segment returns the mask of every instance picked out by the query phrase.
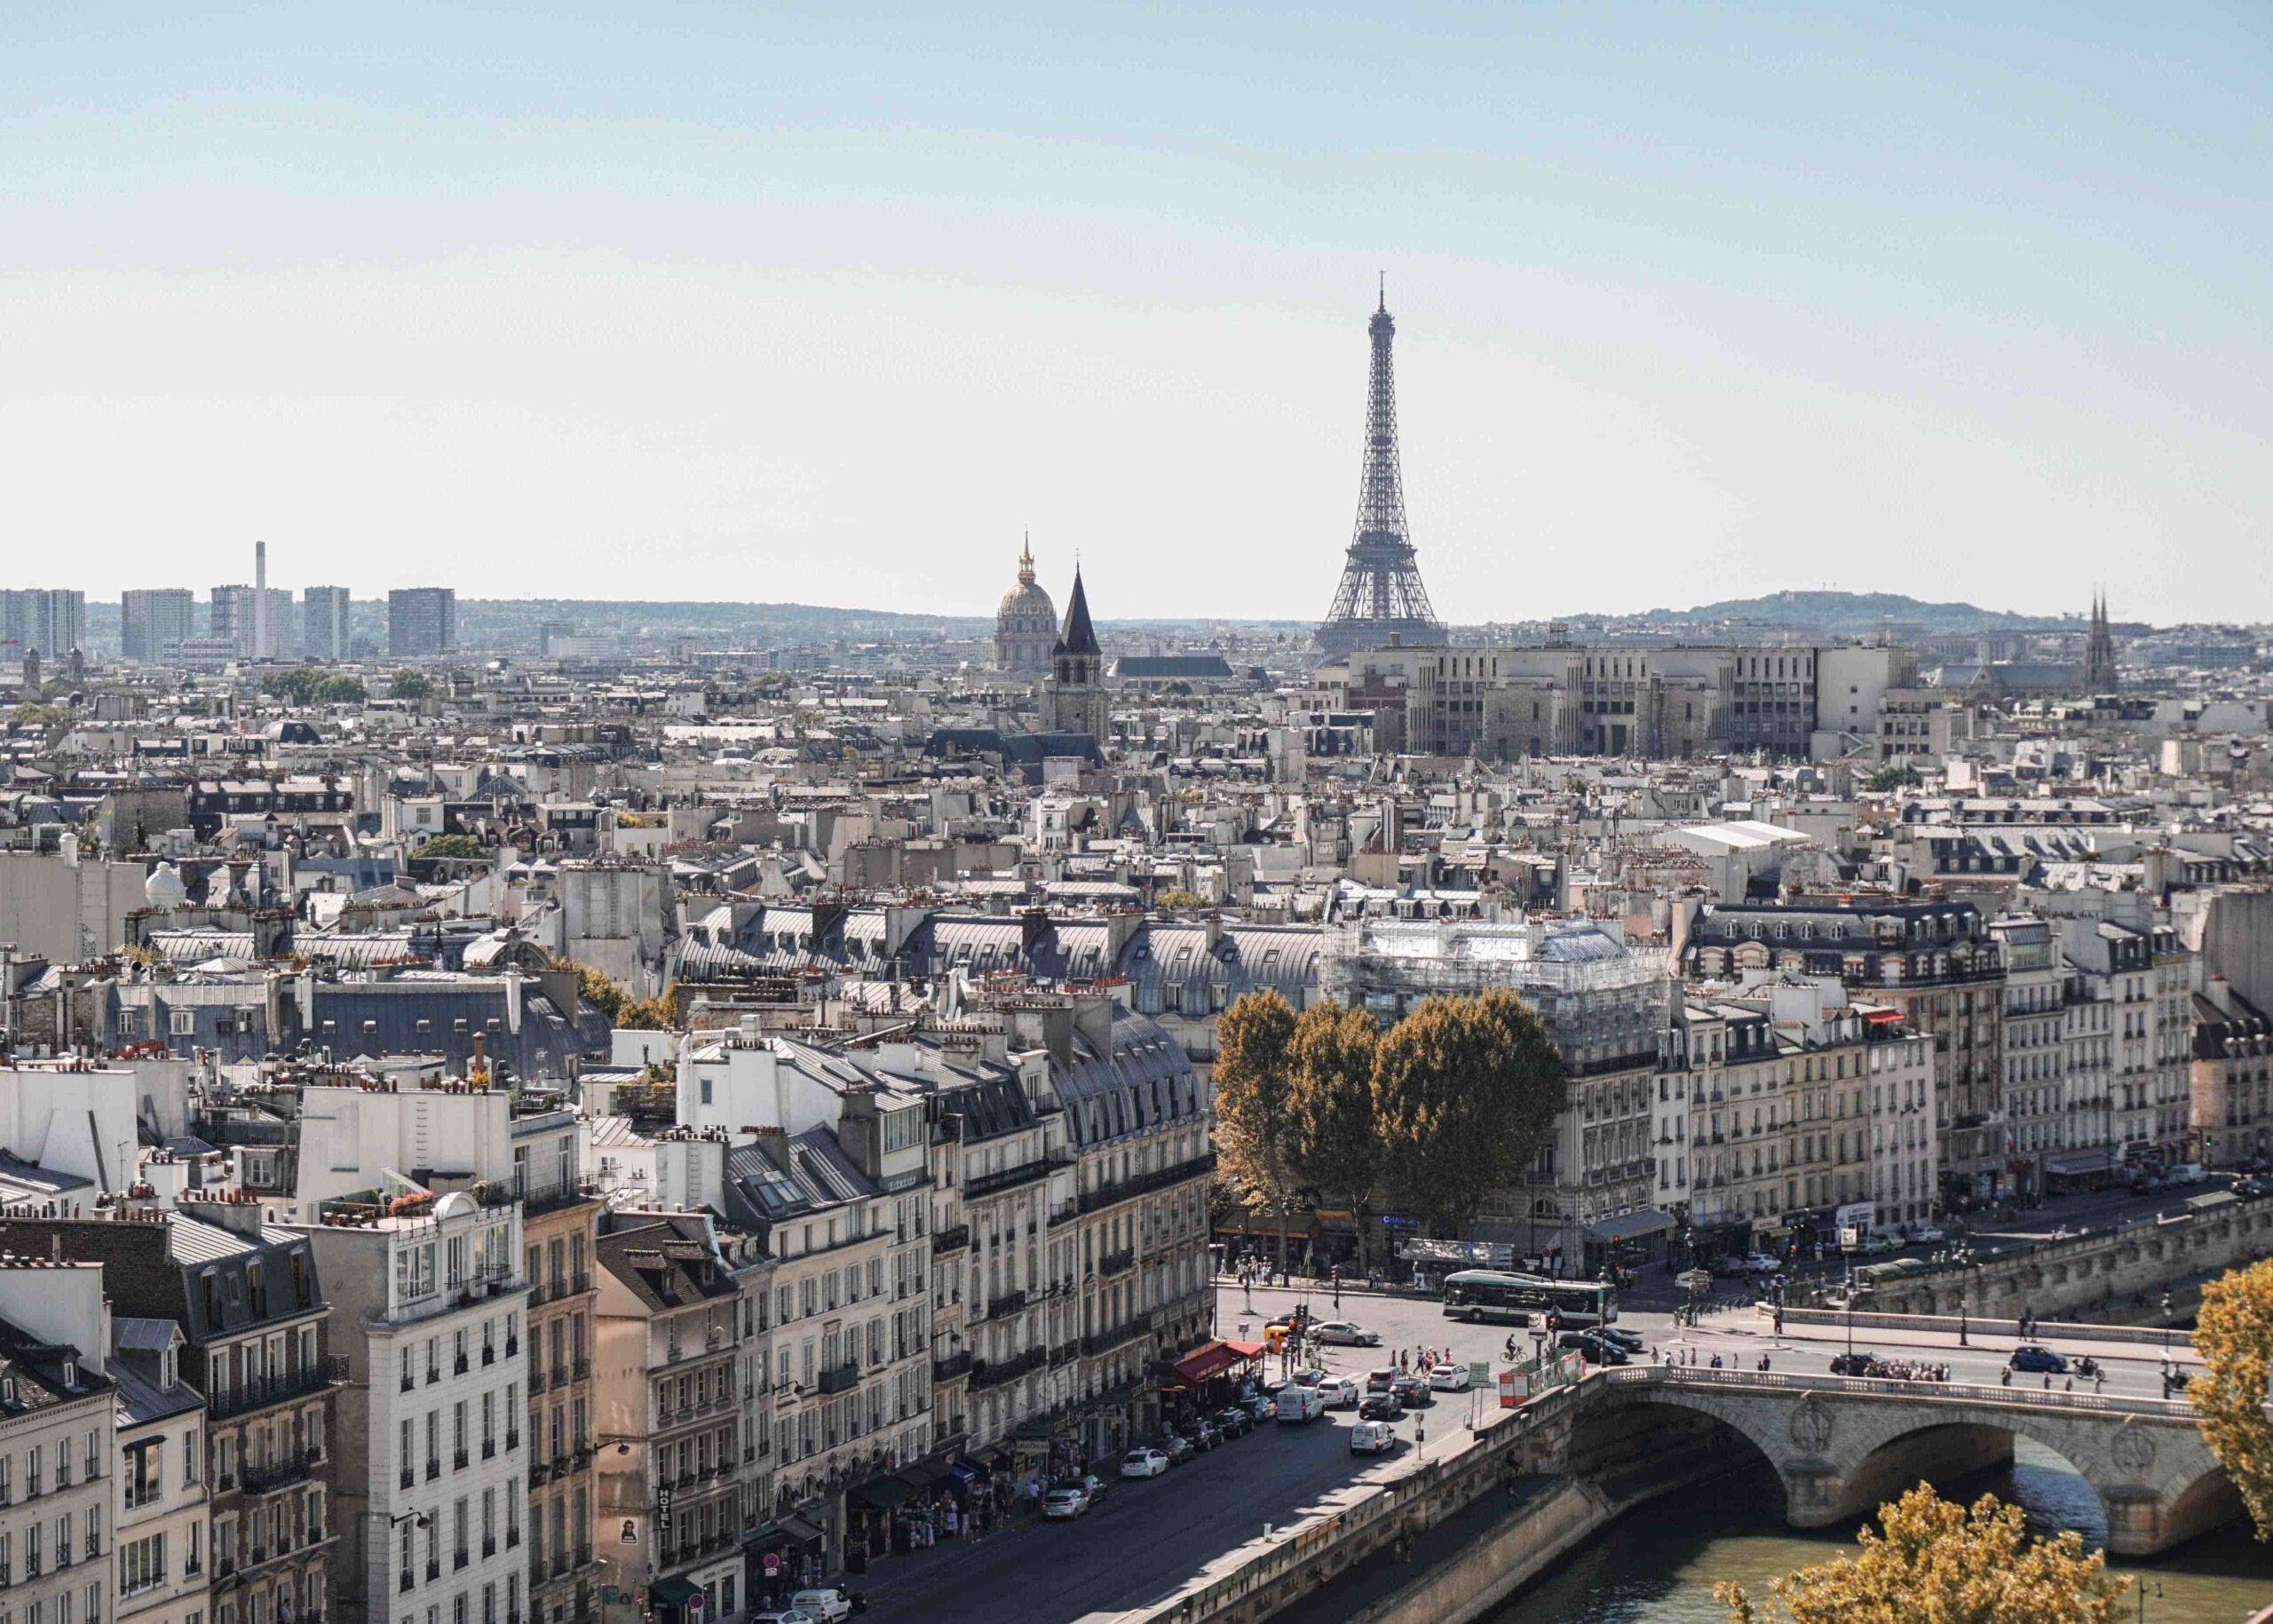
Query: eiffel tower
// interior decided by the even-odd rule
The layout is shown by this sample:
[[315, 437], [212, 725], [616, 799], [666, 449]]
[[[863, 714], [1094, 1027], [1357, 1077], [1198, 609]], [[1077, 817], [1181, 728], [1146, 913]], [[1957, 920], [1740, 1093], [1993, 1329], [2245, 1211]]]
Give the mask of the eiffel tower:
[[1407, 645], [1432, 645], [1445, 642], [1445, 628], [1435, 620], [1408, 536], [1397, 438], [1391, 350], [1395, 322], [1386, 309], [1384, 285], [1380, 304], [1368, 322], [1371, 348], [1366, 446], [1355, 534], [1331, 608], [1316, 632], [1316, 644], [1325, 661], [1397, 642]]

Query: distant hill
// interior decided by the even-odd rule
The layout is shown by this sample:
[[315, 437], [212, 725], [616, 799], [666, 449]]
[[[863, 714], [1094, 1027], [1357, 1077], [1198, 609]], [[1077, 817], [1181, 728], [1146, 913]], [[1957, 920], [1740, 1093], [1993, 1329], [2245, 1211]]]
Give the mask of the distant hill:
[[1842, 634], [1863, 634], [1890, 623], [1921, 627], [1931, 633], [1960, 633], [1971, 631], [2053, 630], [2072, 625], [2072, 617], [2024, 615], [1986, 609], [1964, 602], [1928, 602], [1896, 593], [1859, 593], [1829, 590], [1788, 590], [1747, 598], [1725, 600], [1685, 610], [1660, 609], [1639, 618], [1710, 622], [1746, 622], [1782, 625], [1811, 626]]

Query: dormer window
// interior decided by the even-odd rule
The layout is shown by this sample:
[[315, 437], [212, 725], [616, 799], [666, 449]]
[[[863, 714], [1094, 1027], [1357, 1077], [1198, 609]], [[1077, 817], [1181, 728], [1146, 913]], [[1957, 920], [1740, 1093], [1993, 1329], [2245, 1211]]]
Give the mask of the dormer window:
[[67, 1389], [75, 1389], [78, 1385], [78, 1374], [76, 1363], [67, 1359], [62, 1366], [61, 1377], [63, 1385]]
[[0, 1375], [0, 1403], [12, 1406], [19, 1403], [17, 1382], [13, 1375]]

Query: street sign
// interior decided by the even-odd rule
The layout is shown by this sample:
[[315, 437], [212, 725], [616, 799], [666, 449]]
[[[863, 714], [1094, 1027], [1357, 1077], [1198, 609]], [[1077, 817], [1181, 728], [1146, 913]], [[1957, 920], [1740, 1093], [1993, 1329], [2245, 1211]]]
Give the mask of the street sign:
[[1468, 1367], [1472, 1388], [1483, 1388], [1491, 1382], [1491, 1367], [1489, 1361], [1471, 1361]]
[[686, 1599], [686, 1610], [691, 1616], [699, 1617], [703, 1613], [706, 1603], [706, 1597], [703, 1592], [699, 1590]]
[[778, 1576], [780, 1570], [781, 1561], [780, 1553], [776, 1551], [769, 1551], [764, 1554], [762, 1560], [762, 1566], [764, 1573], [770, 1578]]

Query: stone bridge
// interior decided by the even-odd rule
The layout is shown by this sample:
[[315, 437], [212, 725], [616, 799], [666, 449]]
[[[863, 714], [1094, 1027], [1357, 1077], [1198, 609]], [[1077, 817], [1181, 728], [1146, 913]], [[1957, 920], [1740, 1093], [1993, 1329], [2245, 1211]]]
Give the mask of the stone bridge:
[[2013, 1438], [2024, 1436], [2063, 1455], [2097, 1493], [2109, 1519], [2109, 1550], [2119, 1556], [2153, 1556], [2239, 1515], [2239, 1497], [2201, 1438], [2190, 1404], [1972, 1385], [1644, 1366], [1603, 1370], [1591, 1376], [1570, 1444], [1574, 1459], [1584, 1457], [1588, 1426], [1632, 1426], [1647, 1406], [1710, 1416], [1753, 1443], [1776, 1468], [1786, 1489], [1787, 1521], [1801, 1528], [1860, 1521], [1921, 1479], [1939, 1482], [2010, 1460]]

